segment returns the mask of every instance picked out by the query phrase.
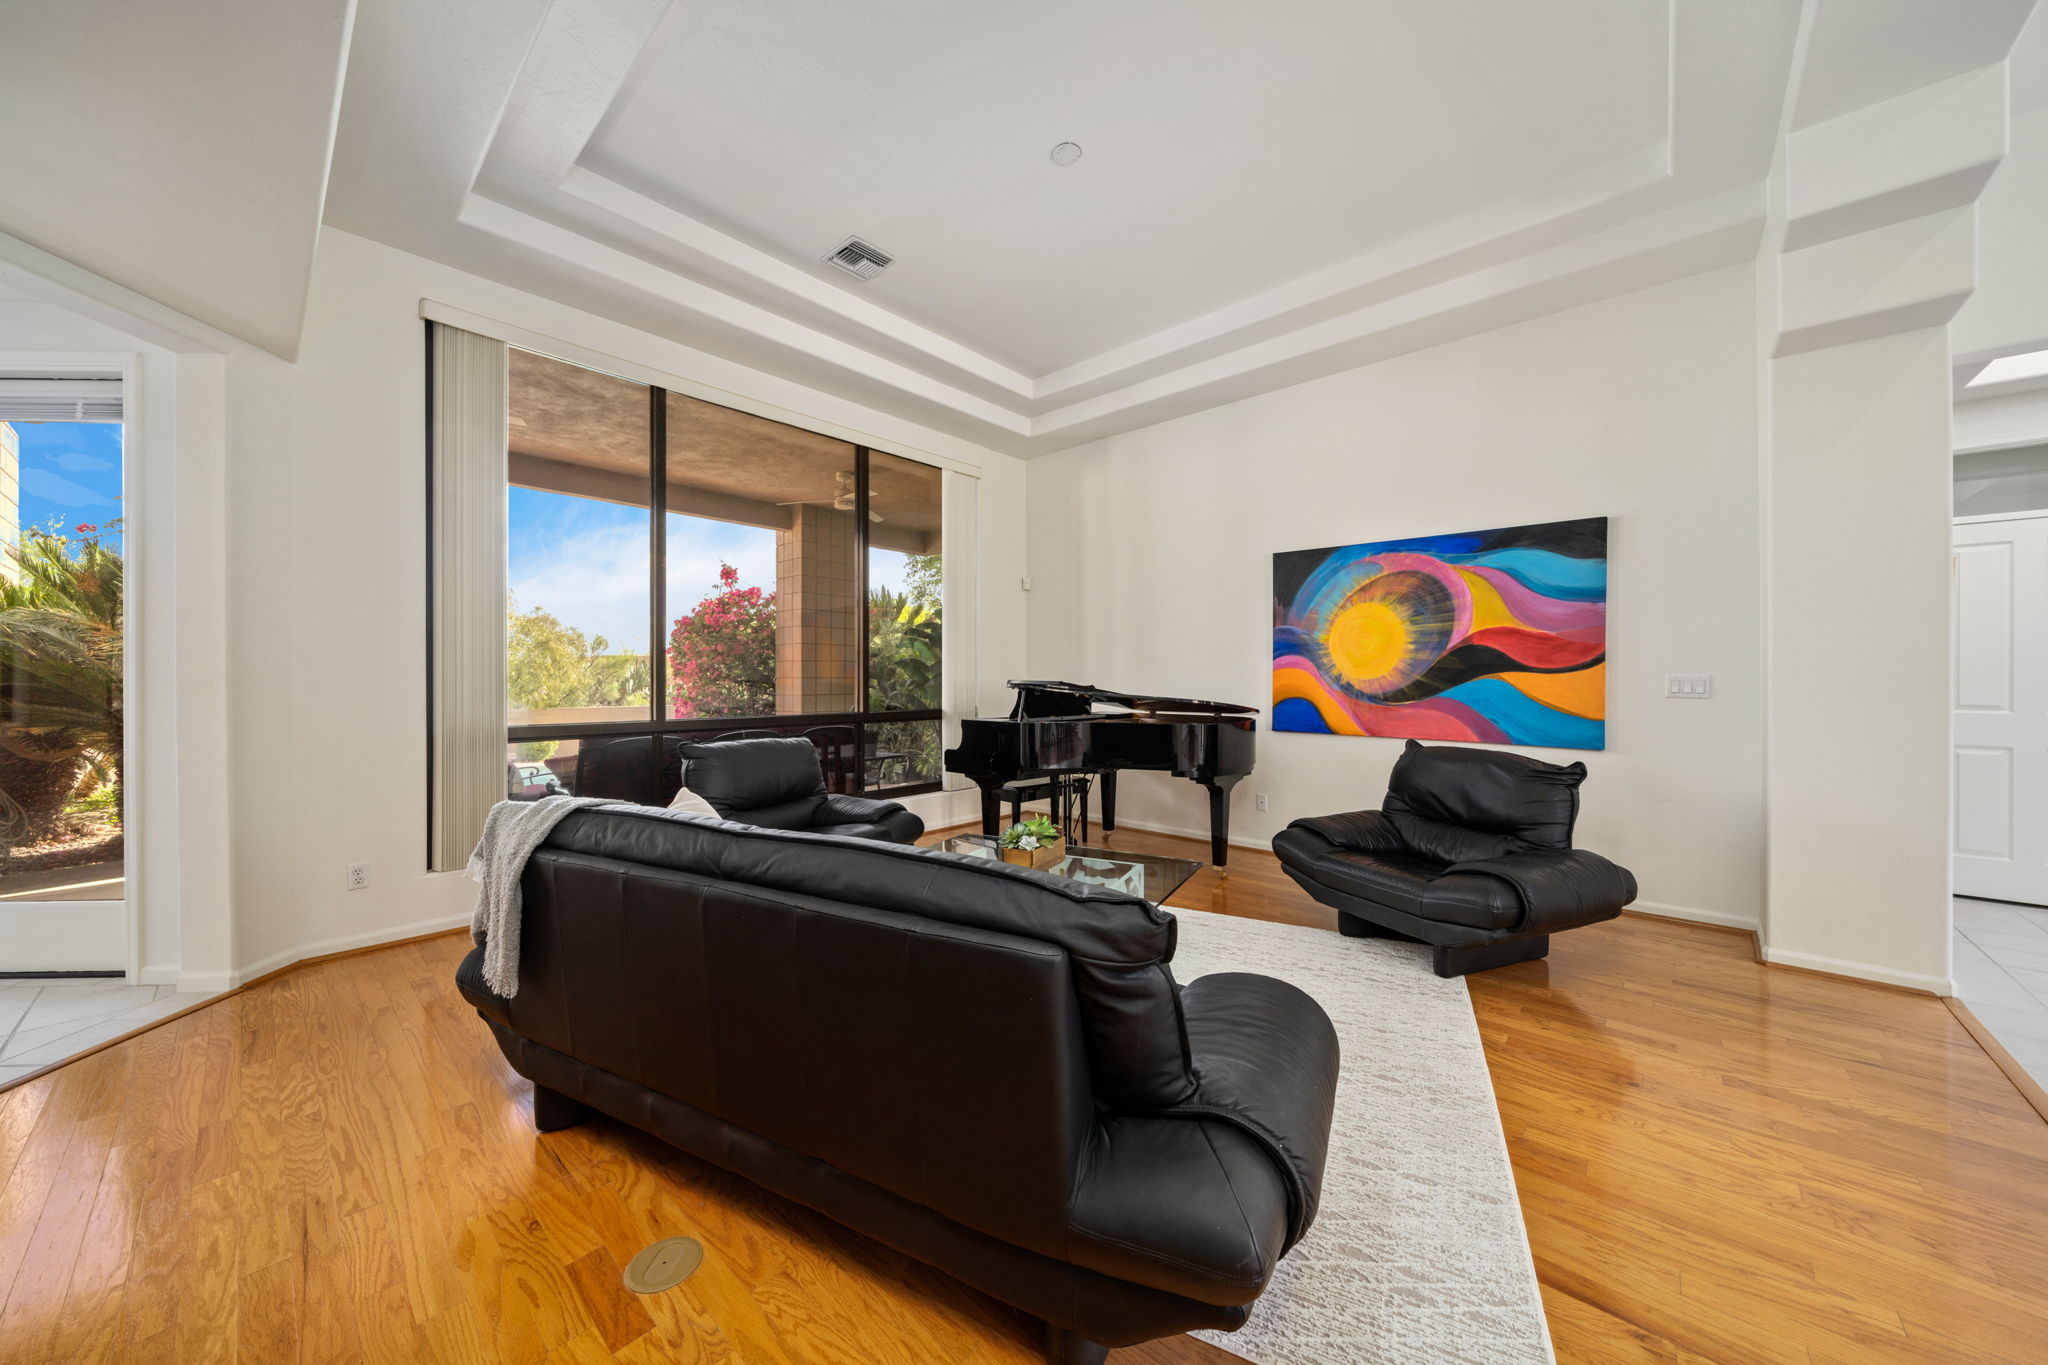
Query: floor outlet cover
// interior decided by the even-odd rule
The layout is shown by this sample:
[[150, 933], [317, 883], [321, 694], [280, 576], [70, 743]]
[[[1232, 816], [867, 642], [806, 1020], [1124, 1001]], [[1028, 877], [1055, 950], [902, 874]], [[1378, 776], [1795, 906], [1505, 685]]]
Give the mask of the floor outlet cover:
[[629, 1289], [642, 1294], [657, 1293], [673, 1287], [689, 1277], [701, 1265], [704, 1249], [696, 1239], [685, 1237], [674, 1237], [655, 1242], [636, 1255], [623, 1273], [624, 1283]]

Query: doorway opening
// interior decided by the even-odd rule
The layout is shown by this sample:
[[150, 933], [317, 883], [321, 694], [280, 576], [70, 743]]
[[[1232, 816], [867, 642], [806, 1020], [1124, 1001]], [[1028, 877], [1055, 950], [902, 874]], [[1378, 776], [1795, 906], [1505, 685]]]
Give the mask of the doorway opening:
[[127, 547], [124, 377], [120, 373], [53, 366], [0, 370], [0, 913], [8, 926], [0, 974], [124, 974], [129, 970], [126, 693]]
[[2036, 1082], [2048, 1088], [2048, 349], [1960, 371], [1955, 418], [1952, 590], [1952, 975], [1959, 1000]]

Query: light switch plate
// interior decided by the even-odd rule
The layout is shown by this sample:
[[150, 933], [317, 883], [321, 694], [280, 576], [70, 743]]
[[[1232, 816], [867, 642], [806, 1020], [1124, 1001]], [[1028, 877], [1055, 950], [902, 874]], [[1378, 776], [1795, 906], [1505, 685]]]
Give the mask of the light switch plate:
[[1712, 697], [1712, 675], [1675, 675], [1667, 675], [1667, 697], [1671, 699], [1703, 700]]

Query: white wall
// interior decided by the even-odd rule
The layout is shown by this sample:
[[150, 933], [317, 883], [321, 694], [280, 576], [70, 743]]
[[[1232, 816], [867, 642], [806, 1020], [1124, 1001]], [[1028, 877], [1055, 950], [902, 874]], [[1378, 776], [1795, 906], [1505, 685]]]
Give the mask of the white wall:
[[[498, 320], [807, 417], [869, 434], [877, 447], [934, 453], [980, 466], [979, 671], [983, 695], [1022, 672], [1023, 466], [1011, 458], [653, 336], [330, 228], [322, 232], [299, 362], [293, 366], [252, 351], [231, 359], [229, 632], [231, 643], [236, 961], [243, 974], [303, 955], [442, 926], [466, 916], [474, 888], [458, 874], [426, 874], [423, 368], [422, 297]], [[368, 861], [370, 888], [344, 891], [343, 866]]]
[[1949, 937], [1951, 467], [1948, 332], [1937, 327], [1774, 360], [1770, 477], [1767, 798], [1770, 838], [1763, 951], [1767, 960], [1948, 993]]
[[1961, 358], [2048, 346], [2048, 202], [2048, 108], [2039, 108], [2012, 118], [2009, 149], [1978, 202], [1977, 288], [1951, 325], [1953, 350]]
[[[1532, 750], [1543, 758], [1589, 764], [1580, 842], [1629, 866], [1640, 880], [1642, 907], [1740, 925], [1757, 923], [1762, 868], [1759, 481], [1753, 272], [1748, 265], [1711, 272], [1118, 436], [1031, 463], [1029, 674], [1269, 707], [1271, 553], [1284, 550], [1605, 514], [1612, 520], [1608, 750], [1602, 753]], [[1296, 816], [1376, 806], [1402, 741], [1261, 731], [1257, 768], [1234, 795], [1233, 834], [1261, 846]], [[1205, 794], [1188, 782], [1132, 773], [1120, 785], [1120, 819], [1190, 832], [1206, 828]], [[1708, 702], [1665, 700], [1664, 674], [1713, 673], [1716, 695]], [[1254, 793], [1270, 793], [1270, 812], [1254, 811]]]

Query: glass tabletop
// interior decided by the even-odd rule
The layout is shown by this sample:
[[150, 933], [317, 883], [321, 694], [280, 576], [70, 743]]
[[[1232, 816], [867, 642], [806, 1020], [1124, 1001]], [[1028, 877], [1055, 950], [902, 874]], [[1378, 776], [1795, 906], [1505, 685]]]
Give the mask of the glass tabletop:
[[[1200, 862], [1170, 856], [1084, 845], [1069, 845], [1065, 858], [1041, 870], [1078, 882], [1137, 895], [1154, 904], [1161, 904], [1201, 868]], [[985, 835], [965, 835], [946, 840], [941, 847], [948, 852], [999, 859], [997, 840]]]

